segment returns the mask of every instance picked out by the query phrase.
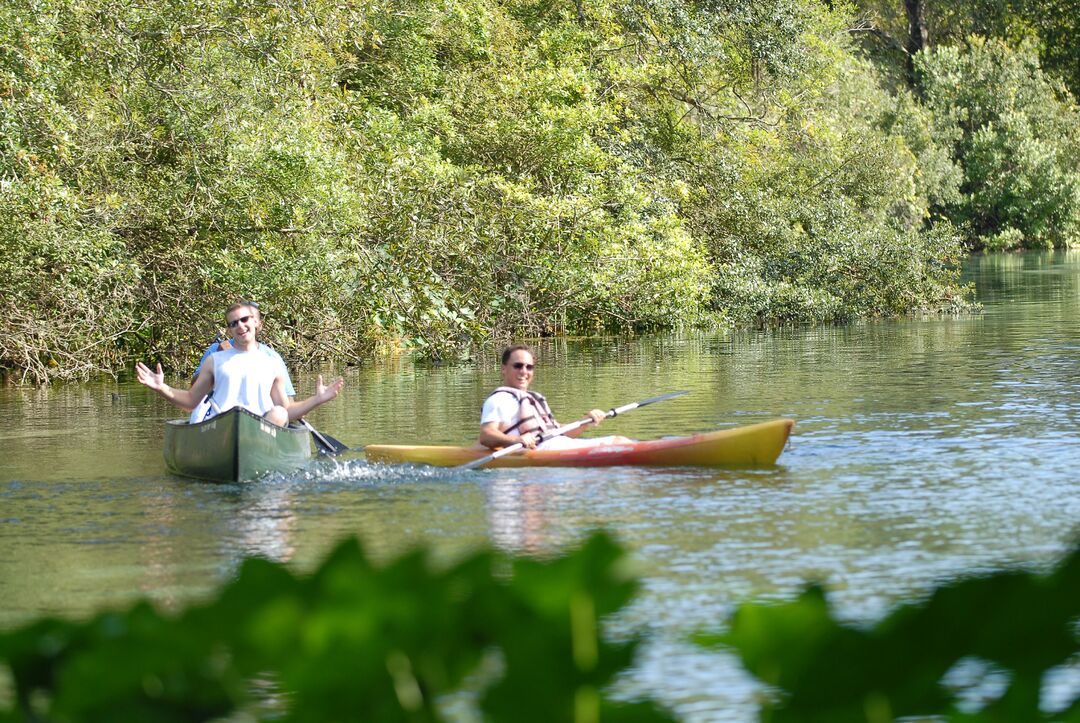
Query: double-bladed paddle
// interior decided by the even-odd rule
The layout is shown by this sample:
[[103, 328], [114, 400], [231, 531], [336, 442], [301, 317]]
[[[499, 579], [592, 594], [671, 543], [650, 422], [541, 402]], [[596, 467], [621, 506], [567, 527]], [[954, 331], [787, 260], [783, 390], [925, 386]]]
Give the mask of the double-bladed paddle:
[[[522, 443], [517, 443], [493, 452], [485, 456], [453, 468], [457, 470], [465, 470], [472, 469], [504, 456], [523, 450], [526, 446]], [[669, 399], [689, 393], [686, 389], [672, 392], [638, 402], [630, 403], [610, 410], [606, 413], [605, 418], [612, 417], [640, 407]], [[538, 445], [542, 442], [565, 434], [594, 422], [590, 416], [542, 434], [538, 440]]]
[[307, 428], [320, 452], [329, 455], [336, 455], [349, 450], [348, 446], [327, 434], [317, 431], [305, 418], [300, 418], [298, 421]]

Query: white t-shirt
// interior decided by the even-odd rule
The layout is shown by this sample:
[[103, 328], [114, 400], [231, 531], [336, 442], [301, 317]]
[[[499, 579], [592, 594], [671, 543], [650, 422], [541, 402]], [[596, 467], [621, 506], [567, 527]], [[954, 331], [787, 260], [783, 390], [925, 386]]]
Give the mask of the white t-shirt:
[[189, 421], [194, 423], [239, 406], [261, 416], [275, 406], [270, 393], [276, 378], [283, 375], [282, 366], [275, 359], [257, 350], [246, 352], [234, 349], [214, 353], [212, 357], [214, 364], [214, 388], [210, 397], [208, 414], [205, 404], [201, 404], [192, 411]]
[[513, 395], [507, 392], [497, 392], [489, 396], [484, 402], [481, 415], [481, 425], [497, 421], [500, 425], [500, 431], [510, 428], [520, 421], [520, 411], [521, 405]]

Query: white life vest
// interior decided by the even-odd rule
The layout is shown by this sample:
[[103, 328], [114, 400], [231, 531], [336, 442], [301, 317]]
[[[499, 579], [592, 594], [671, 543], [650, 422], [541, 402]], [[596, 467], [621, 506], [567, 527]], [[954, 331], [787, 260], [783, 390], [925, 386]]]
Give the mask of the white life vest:
[[496, 394], [505, 393], [512, 395], [519, 402], [518, 421], [503, 431], [508, 434], [514, 432], [521, 434], [536, 431], [543, 432], [557, 427], [558, 425], [544, 396], [535, 391], [526, 391], [510, 387], [503, 386], [496, 389], [489, 397]]

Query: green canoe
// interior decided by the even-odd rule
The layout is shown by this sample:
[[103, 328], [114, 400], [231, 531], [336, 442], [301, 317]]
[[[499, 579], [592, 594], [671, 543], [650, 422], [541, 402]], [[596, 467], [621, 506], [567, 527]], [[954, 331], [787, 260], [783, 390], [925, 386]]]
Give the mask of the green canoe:
[[200, 423], [191, 424], [184, 420], [170, 420], [166, 425], [164, 456], [168, 470], [174, 474], [201, 479], [221, 481], [248, 481], [272, 471], [286, 471], [298, 468], [307, 463], [312, 456], [310, 434], [301, 426], [279, 427], [244, 409], [235, 408]]

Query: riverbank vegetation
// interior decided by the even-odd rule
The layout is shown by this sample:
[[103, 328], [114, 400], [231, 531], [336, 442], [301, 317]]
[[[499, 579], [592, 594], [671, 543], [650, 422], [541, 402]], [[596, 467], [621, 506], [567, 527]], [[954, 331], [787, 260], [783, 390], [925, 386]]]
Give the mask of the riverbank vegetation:
[[[440, 570], [422, 550], [379, 565], [372, 563], [354, 540], [343, 541], [315, 571], [305, 575], [257, 557], [244, 560], [236, 577], [208, 601], [166, 613], [144, 601], [79, 622], [47, 617], [0, 636], [0, 721], [212, 721], [216, 720], [335, 721], [671, 721], [679, 718], [651, 699], [626, 700], [613, 685], [633, 664], [644, 635], [625, 632], [613, 641], [604, 626], [631, 603], [641, 584], [631, 573], [624, 549], [599, 532], [578, 548], [543, 561], [506, 557], [485, 549]], [[745, 667], [762, 682], [760, 721], [889, 721], [897, 719], [988, 721], [1075, 720], [1080, 706], [1075, 677], [1078, 648], [1075, 622], [1080, 610], [1080, 550], [1075, 549], [1049, 574], [1009, 570], [962, 578], [934, 589], [924, 600], [901, 605], [871, 627], [843, 623], [829, 607], [823, 587], [810, 585], [796, 600], [780, 604], [744, 603], [721, 632], [696, 635], [696, 643], [737, 653]]]
[[[269, 314], [266, 336], [292, 363], [357, 362], [383, 349], [445, 359], [518, 335], [638, 332], [682, 326], [835, 321], [967, 308], [971, 293], [958, 284], [956, 261], [969, 248], [1065, 247], [1080, 226], [1080, 117], [1068, 88], [1077, 89], [1075, 48], [1054, 45], [1076, 20], [1034, 0], [1005, 0], [989, 14], [974, 3], [822, 3], [817, 0], [585, 2], [581, 0], [374, 0], [360, 3], [175, 0], [138, 4], [100, 0], [13, 0], [0, 7], [0, 298], [0, 366], [19, 380], [38, 382], [122, 370], [136, 358], [160, 359], [181, 379], [214, 332], [227, 300], [255, 297]], [[914, 31], [904, 35], [907, 4]]]

